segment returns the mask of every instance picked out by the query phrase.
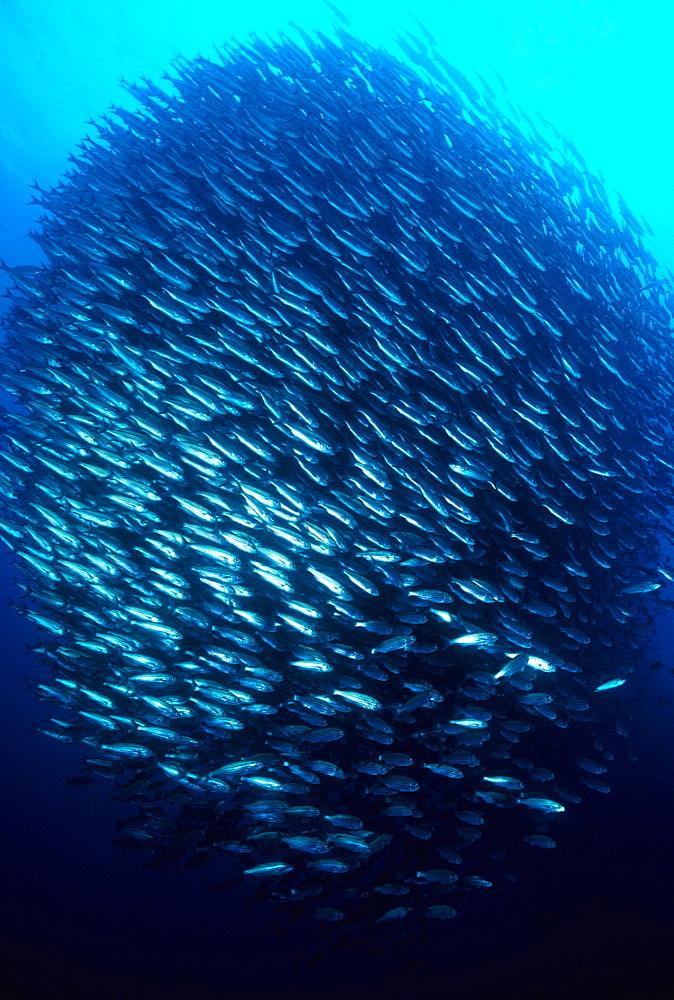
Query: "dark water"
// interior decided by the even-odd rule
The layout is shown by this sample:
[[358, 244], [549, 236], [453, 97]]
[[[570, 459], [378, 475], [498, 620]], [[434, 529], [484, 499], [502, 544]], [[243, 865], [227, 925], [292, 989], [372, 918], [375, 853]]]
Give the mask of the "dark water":
[[[80, 751], [31, 733], [31, 721], [42, 716], [20, 681], [29, 664], [21, 653], [30, 631], [4, 606], [1, 619], [5, 648], [1, 678], [3, 711], [1, 784], [4, 928], [0, 945], [2, 996], [15, 998], [164, 997], [226, 998], [309, 997], [446, 997], [607, 997], [636, 994], [668, 998], [668, 979], [674, 971], [671, 900], [674, 892], [671, 833], [674, 824], [671, 704], [660, 702], [670, 688], [669, 675], [635, 690], [632, 745], [638, 751], [638, 762], [626, 762], [612, 777], [612, 794], [587, 798], [560, 835], [555, 852], [525, 852], [512, 866], [520, 879], [504, 894], [474, 900], [461, 916], [425, 940], [373, 954], [366, 937], [331, 955], [312, 927], [292, 925], [284, 936], [267, 928], [264, 911], [253, 910], [235, 893], [231, 898], [205, 892], [208, 878], [193, 872], [149, 873], [137, 857], [121, 853], [110, 845], [117, 815], [106, 782], [84, 789], [69, 787], [65, 780], [78, 772]], [[3, 559], [3, 580], [11, 580], [11, 568]]]

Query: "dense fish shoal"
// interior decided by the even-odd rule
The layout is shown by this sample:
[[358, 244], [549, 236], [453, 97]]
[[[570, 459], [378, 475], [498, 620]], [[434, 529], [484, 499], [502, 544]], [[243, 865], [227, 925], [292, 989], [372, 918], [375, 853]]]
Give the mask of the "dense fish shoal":
[[115, 109], [81, 145], [64, 180], [40, 197], [45, 213], [34, 237], [46, 257], [42, 268], [13, 268], [12, 306], [5, 323], [4, 381], [18, 405], [3, 415], [0, 463], [0, 536], [16, 555], [27, 595], [21, 609], [39, 628], [37, 656], [51, 667], [50, 679], [33, 685], [49, 710], [43, 733], [84, 747], [86, 772], [116, 779], [116, 795], [136, 813], [124, 821], [118, 839], [159, 866], [211, 864], [226, 887], [241, 878], [326, 923], [406, 928], [453, 917], [467, 893], [497, 884], [514, 849], [550, 848], [583, 797], [609, 792], [605, 773], [626, 730], [619, 710], [623, 687], [641, 663], [660, 589], [674, 580], [658, 551], [671, 493], [671, 290], [642, 244], [644, 229], [622, 202], [617, 209], [572, 146], [545, 123], [539, 128], [485, 83], [475, 86], [449, 66], [427, 36], [398, 38], [402, 55], [361, 42], [339, 27], [333, 37], [301, 32], [226, 44], [217, 60], [178, 61], [167, 85], [129, 85], [137, 110]]

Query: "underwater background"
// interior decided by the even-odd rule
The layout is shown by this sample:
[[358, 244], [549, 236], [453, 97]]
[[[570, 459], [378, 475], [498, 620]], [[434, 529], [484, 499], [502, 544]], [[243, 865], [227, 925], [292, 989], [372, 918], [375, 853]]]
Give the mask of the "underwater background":
[[[15, 610], [20, 574], [6, 548], [1, 556], [2, 608], [1, 783], [3, 880], [0, 991], [7, 997], [214, 997], [336, 996], [446, 997], [609, 996], [624, 990], [671, 996], [674, 869], [672, 858], [672, 632], [665, 603], [635, 671], [617, 693], [629, 731], [607, 773], [611, 794], [587, 793], [556, 825], [553, 851], [522, 845], [505, 867], [517, 879], [497, 891], [474, 892], [457, 917], [409, 938], [380, 938], [364, 924], [346, 941], [299, 915], [291, 921], [271, 914], [264, 903], [249, 904], [244, 886], [213, 893], [208, 867], [148, 869], [144, 855], [119, 849], [112, 840], [121, 813], [107, 780], [82, 784], [82, 745], [51, 741], [32, 729], [44, 723], [45, 709], [32, 695], [24, 678], [47, 677], [46, 668], [30, 659], [36, 628]], [[659, 3], [448, 3], [418, 3], [412, 12], [434, 36], [440, 53], [461, 72], [477, 71], [494, 85], [500, 76], [512, 103], [543, 117], [573, 142], [588, 165], [653, 230], [642, 238], [665, 278], [674, 264], [674, 182], [671, 174], [673, 85], [669, 68], [674, 16]], [[159, 80], [176, 57], [212, 56], [214, 46], [255, 32], [272, 38], [290, 22], [331, 35], [335, 15], [323, 3], [257, 4], [253, 10], [231, 10], [219, 3], [97, 3], [4, 0], [0, 7], [0, 57], [6, 79], [0, 109], [0, 257], [9, 268], [44, 262], [37, 244], [26, 238], [42, 211], [30, 202], [33, 182], [48, 190], [63, 176], [79, 143], [111, 105], [137, 107], [119, 81]], [[354, 36], [387, 47], [393, 32], [418, 29], [405, 4], [341, 4]], [[663, 523], [662, 566], [670, 549]]]

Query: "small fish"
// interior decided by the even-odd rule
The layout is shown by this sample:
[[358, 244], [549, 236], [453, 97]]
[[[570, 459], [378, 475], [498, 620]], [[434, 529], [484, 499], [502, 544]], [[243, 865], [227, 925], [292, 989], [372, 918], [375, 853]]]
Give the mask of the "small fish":
[[531, 809], [548, 813], [560, 813], [565, 811], [565, 807], [551, 799], [532, 796], [520, 797], [519, 802]]
[[490, 646], [494, 644], [498, 641], [498, 636], [492, 633], [486, 632], [475, 632], [473, 633], [468, 633], [450, 640], [450, 645], [475, 646]]
[[625, 679], [617, 678], [604, 682], [595, 688], [596, 692], [608, 690], [616, 688], [621, 686], [626, 683]]
[[643, 594], [655, 591], [663, 585], [658, 581], [638, 581], [623, 587], [620, 591], [621, 594]]

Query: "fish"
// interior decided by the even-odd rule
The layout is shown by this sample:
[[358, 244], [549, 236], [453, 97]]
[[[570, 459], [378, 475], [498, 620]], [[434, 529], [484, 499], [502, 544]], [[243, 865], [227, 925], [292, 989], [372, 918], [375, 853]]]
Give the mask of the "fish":
[[595, 687], [595, 692], [603, 691], [616, 688], [626, 683], [626, 680], [623, 678], [615, 678], [610, 680], [606, 681]]
[[629, 716], [602, 695], [638, 672], [651, 614], [671, 573], [657, 564], [674, 458], [668, 415], [673, 291], [640, 241], [639, 226], [624, 205], [617, 209], [568, 143], [541, 133], [496, 91], [472, 82], [452, 68], [427, 33], [401, 35], [385, 48], [363, 42], [338, 16], [331, 35], [289, 28], [277, 37], [227, 41], [212, 59], [178, 60], [165, 90], [149, 82], [127, 85], [136, 106], [105, 114], [57, 187], [37, 193], [45, 213], [32, 237], [45, 258], [39, 268], [8, 267], [10, 306], [3, 323], [3, 386], [15, 404], [0, 415], [0, 537], [13, 555], [25, 595], [17, 606], [37, 630], [32, 654], [51, 674], [32, 688], [51, 716], [39, 731], [59, 741], [81, 744], [86, 774], [112, 779], [124, 812], [118, 842], [152, 853], [158, 866], [194, 867], [222, 859], [244, 880], [273, 905], [299, 907], [338, 935], [341, 924], [375, 934], [418, 933], [428, 921], [455, 918], [466, 893], [508, 884], [503, 858], [523, 844], [552, 848], [559, 813], [579, 809], [586, 791], [610, 791], [602, 779]]

